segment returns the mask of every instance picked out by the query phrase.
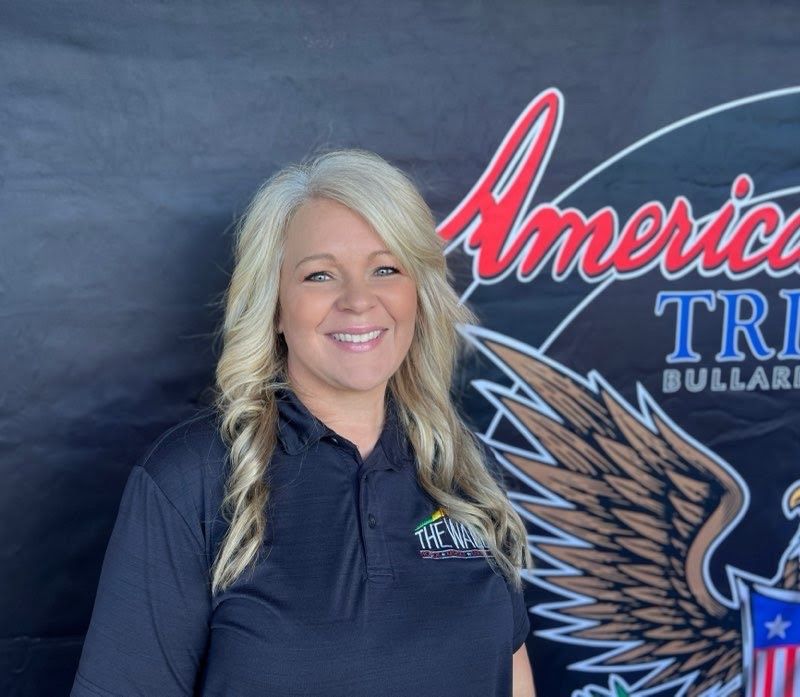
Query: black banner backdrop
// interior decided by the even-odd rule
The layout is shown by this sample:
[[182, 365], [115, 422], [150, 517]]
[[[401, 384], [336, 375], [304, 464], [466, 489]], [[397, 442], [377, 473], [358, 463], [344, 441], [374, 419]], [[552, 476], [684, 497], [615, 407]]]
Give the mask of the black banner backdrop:
[[2, 337], [0, 423], [1, 695], [67, 695], [91, 608], [102, 557], [128, 470], [150, 441], [205, 401], [214, 363], [212, 303], [223, 289], [230, 269], [230, 224], [265, 176], [320, 147], [357, 146], [375, 150], [412, 174], [437, 214], [460, 292], [481, 314], [484, 329], [463, 328], [478, 349], [459, 376], [463, 411], [507, 466], [511, 497], [528, 522], [538, 567], [526, 580], [533, 630], [528, 643], [540, 696], [742, 694], [749, 680], [764, 694], [791, 694], [799, 640], [797, 530], [800, 422], [800, 224], [800, 97], [796, 33], [800, 12], [792, 3], [563, 3], [88, 3], [5, 3], [0, 10], [0, 172]]

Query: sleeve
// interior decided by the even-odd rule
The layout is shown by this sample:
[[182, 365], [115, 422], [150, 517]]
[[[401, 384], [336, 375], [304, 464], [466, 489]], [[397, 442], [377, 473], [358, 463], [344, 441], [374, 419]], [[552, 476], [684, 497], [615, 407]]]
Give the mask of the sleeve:
[[514, 654], [525, 642], [530, 632], [530, 621], [523, 591], [517, 591], [509, 586], [514, 623], [513, 638], [512, 645]]
[[207, 642], [210, 607], [209, 577], [204, 546], [187, 522], [142, 465], [136, 465], [131, 471], [124, 490], [115, 524], [105, 554], [92, 615], [70, 697], [128, 697], [143, 695], [165, 697], [192, 695]]

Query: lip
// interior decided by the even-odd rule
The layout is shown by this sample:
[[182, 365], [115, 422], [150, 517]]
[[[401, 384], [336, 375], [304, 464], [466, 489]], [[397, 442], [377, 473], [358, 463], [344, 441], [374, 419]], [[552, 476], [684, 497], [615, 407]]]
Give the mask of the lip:
[[372, 331], [379, 330], [384, 331], [386, 327], [375, 325], [362, 325], [360, 326], [351, 326], [346, 328], [336, 329], [326, 333], [329, 335], [336, 333], [363, 334]]
[[388, 330], [380, 327], [374, 327], [374, 329], [359, 329], [354, 332], [352, 328], [349, 330], [344, 330], [340, 333], [363, 333], [367, 331], [381, 330], [379, 334], [375, 339], [367, 342], [357, 343], [341, 341], [336, 340], [330, 333], [326, 335], [333, 344], [342, 351], [354, 353], [363, 353], [371, 350], [380, 344]]

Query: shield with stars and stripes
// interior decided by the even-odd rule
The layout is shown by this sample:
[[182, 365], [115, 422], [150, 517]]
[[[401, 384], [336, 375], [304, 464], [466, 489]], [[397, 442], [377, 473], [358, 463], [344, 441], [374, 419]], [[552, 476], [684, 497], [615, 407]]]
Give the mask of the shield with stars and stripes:
[[800, 695], [800, 592], [759, 585], [748, 587], [741, 583], [740, 590], [742, 597], [742, 632], [744, 664], [744, 675], [746, 682], [745, 694], [749, 697], [794, 697]]

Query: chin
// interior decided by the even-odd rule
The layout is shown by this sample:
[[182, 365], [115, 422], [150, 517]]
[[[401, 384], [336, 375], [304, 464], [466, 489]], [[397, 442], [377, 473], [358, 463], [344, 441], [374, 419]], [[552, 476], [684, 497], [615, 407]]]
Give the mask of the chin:
[[346, 390], [367, 392], [375, 390], [386, 384], [390, 376], [386, 375], [384, 376], [367, 378], [353, 379], [352, 376], [348, 379], [340, 382], [341, 387]]

